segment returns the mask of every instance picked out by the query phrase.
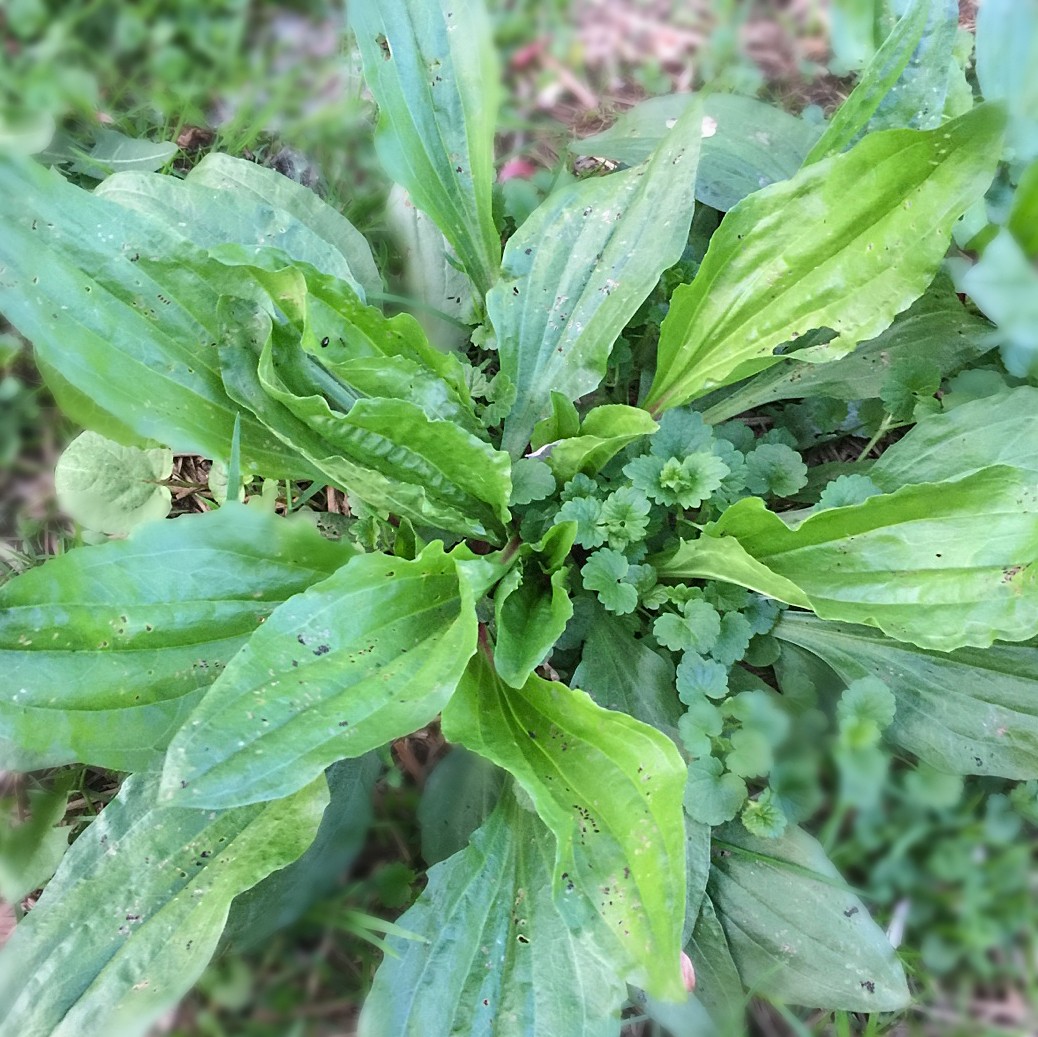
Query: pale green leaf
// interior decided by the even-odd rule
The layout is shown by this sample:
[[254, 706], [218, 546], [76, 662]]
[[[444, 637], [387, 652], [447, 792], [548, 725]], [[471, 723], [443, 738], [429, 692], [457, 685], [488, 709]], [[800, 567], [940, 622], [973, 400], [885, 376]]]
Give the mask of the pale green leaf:
[[544, 456], [560, 484], [569, 481], [579, 472], [592, 476], [598, 473], [609, 460], [631, 443], [656, 431], [658, 426], [644, 410], [620, 404], [608, 404], [593, 408], [585, 417], [577, 434], [553, 443], [547, 451], [538, 452], [538, 456]]
[[713, 865], [708, 890], [744, 985], [764, 996], [814, 1007], [872, 1013], [901, 1009], [908, 1004], [909, 994], [903, 971], [883, 931], [873, 922], [859, 898], [849, 891], [818, 843], [799, 828], [789, 828], [782, 837], [764, 839], [748, 835], [740, 825], [732, 824], [715, 833]]
[[448, 240], [482, 296], [497, 279], [501, 244], [492, 213], [492, 188], [494, 181], [494, 136], [500, 88], [495, 50], [485, 7], [475, 0], [440, 0], [432, 3], [415, 0], [358, 0], [350, 5], [350, 18], [363, 61], [365, 79], [380, 109], [376, 146], [380, 159], [392, 179], [407, 189], [415, 205], [430, 215]]
[[223, 667], [281, 602], [334, 572], [356, 554], [354, 547], [325, 540], [305, 521], [280, 519], [253, 508], [233, 504], [208, 513], [142, 526], [129, 539], [69, 552], [6, 583], [0, 590], [0, 662], [10, 694], [0, 698], [0, 752], [7, 768], [30, 770], [76, 762], [126, 771], [150, 768], [160, 762], [167, 743]]
[[969, 645], [986, 648], [996, 639], [1018, 641], [1038, 635], [1038, 491], [1032, 474], [997, 465], [959, 480], [906, 486], [894, 493], [874, 496], [858, 505], [821, 511], [790, 528], [758, 498], [747, 498], [728, 509], [709, 531], [714, 536], [733, 536], [756, 561], [799, 587], [819, 617], [875, 625], [892, 637], [927, 648], [945, 651]]
[[411, 306], [431, 342], [443, 350], [463, 350], [471, 337], [471, 325], [477, 323], [473, 284], [468, 275], [449, 260], [449, 246], [441, 231], [427, 214], [415, 206], [404, 189], [396, 184], [390, 192], [386, 212], [386, 221], [398, 247], [403, 266], [404, 282]]
[[94, 194], [161, 223], [166, 231], [206, 249], [230, 243], [255, 248], [276, 247], [292, 258], [350, 283], [361, 294], [381, 291], [381, 280], [365, 240], [348, 221], [313, 192], [271, 169], [225, 155], [209, 154], [185, 179], [154, 174], [122, 173], [107, 179]]
[[515, 456], [524, 451], [536, 423], [549, 412], [553, 390], [573, 401], [596, 388], [604, 375], [613, 343], [667, 268], [679, 261], [687, 240], [694, 204], [689, 187], [698, 162], [703, 115], [695, 106], [672, 129], [646, 164], [604, 177], [591, 178], [552, 193], [508, 241], [503, 260], [503, 277], [487, 297], [487, 310], [496, 331], [502, 372], [518, 387], [517, 399], [505, 425], [504, 447]]
[[160, 169], [180, 150], [176, 143], [171, 141], [154, 142], [140, 138], [130, 137], [111, 128], [100, 127], [95, 131], [96, 137], [93, 147], [75, 163], [76, 170], [98, 179], [123, 171], [151, 172]]
[[173, 462], [172, 452], [164, 448], [145, 449], [120, 445], [94, 432], [82, 432], [62, 453], [54, 471], [55, 490], [59, 505], [67, 514], [87, 529], [110, 534], [124, 534], [148, 521], [165, 518], [171, 508], [171, 493], [160, 481], [170, 478]]
[[906, 484], [958, 479], [993, 465], [1003, 465], [1038, 475], [1038, 387], [1020, 386], [1001, 393], [965, 403], [947, 412], [927, 417], [900, 440], [887, 449], [870, 470], [870, 478], [883, 489], [891, 490]]
[[482, 754], [513, 774], [558, 842], [552, 884], [559, 907], [571, 902], [574, 924], [587, 924], [596, 914], [602, 921], [601, 950], [629, 980], [661, 997], [683, 996], [679, 967], [680, 935], [686, 895], [684, 822], [681, 807], [685, 768], [675, 747], [665, 736], [631, 717], [600, 708], [585, 693], [532, 676], [522, 689], [510, 689], [498, 678], [483, 653], [478, 651], [454, 696], [443, 712], [444, 736]]
[[892, 724], [885, 732], [885, 737], [938, 768], [960, 774], [987, 774], [1019, 779], [1038, 777], [1038, 646], [999, 643], [986, 648], [960, 648], [951, 652], [928, 651], [890, 639], [871, 628], [843, 623], [823, 622], [806, 614], [787, 612], [773, 631], [776, 637], [804, 648], [830, 665], [846, 683], [868, 676], [877, 677], [889, 687], [897, 703]]
[[795, 583], [773, 571], [750, 554], [732, 537], [702, 536], [692, 541], [679, 539], [677, 548], [665, 556], [656, 556], [650, 559], [660, 579], [684, 580], [695, 579], [710, 579], [731, 582], [784, 602], [810, 609], [809, 599]]
[[[745, 197], [774, 182], [785, 180], [795, 174], [818, 135], [818, 128], [774, 106], [746, 97], [733, 94], [715, 94], [702, 97], [703, 114], [713, 121], [710, 135], [703, 140], [696, 180], [696, 198], [714, 208], [725, 212]], [[669, 127], [698, 100], [689, 94], [671, 94], [644, 100], [621, 115], [609, 129], [571, 144], [569, 149], [577, 154], [611, 158], [632, 166], [646, 160], [667, 134]]]
[[41, 898], [0, 953], [0, 1036], [5, 1037], [81, 1037], [85, 1034], [144, 1035], [160, 1014], [174, 1005], [198, 978], [217, 945], [233, 897], [299, 856], [313, 839], [329, 796], [323, 776], [291, 797], [271, 803], [217, 812], [156, 806], [157, 774], [130, 776], [116, 797], [73, 845]]
[[620, 1029], [619, 1011], [627, 992], [618, 975], [600, 919], [575, 928], [552, 896], [553, 836], [536, 815], [522, 808], [507, 791], [495, 811], [473, 836], [470, 846], [429, 870], [429, 884], [414, 906], [398, 922], [416, 938], [390, 937], [389, 951], [378, 970], [359, 1022], [359, 1037], [424, 1037], [428, 1034], [475, 1034], [498, 1037], [551, 1032], [570, 1037], [617, 1037]]
[[[122, 443], [159, 442], [177, 451], [226, 458], [238, 408], [228, 397], [221, 380], [218, 355], [211, 345], [219, 339], [218, 290], [208, 277], [206, 255], [155, 221], [66, 183], [58, 174], [29, 161], [6, 157], [0, 161], [0, 265], [6, 270], [0, 285], [0, 310], [33, 344], [38, 362], [63, 411], [84, 426]], [[313, 470], [246, 413], [241, 416], [242, 458], [244, 469], [275, 477], [313, 477]]]
[[449, 699], [475, 647], [477, 626], [472, 587], [437, 540], [412, 561], [376, 554], [356, 556], [332, 576], [278, 607], [221, 674], [168, 748], [162, 787], [167, 800], [213, 808], [280, 797], [302, 786], [333, 761], [362, 754], [429, 723]]
[[982, 93], [987, 100], [1001, 100], [1007, 102], [1010, 118], [1006, 138], [1007, 158], [1019, 165], [1038, 158], [1038, 7], [1033, 0], [986, 0], [978, 9], [976, 27], [976, 72]]
[[766, 188], [740, 203], [725, 217], [692, 284], [677, 288], [661, 329], [657, 373], [644, 404], [654, 415], [779, 363], [775, 348], [818, 328], [832, 328], [837, 335], [829, 344], [802, 349], [797, 359], [820, 363], [849, 353], [856, 344], [882, 332], [929, 285], [948, 246], [953, 221], [988, 188], [993, 172], [1004, 118], [998, 108], [982, 107], [933, 131], [892, 130], [869, 135], [848, 152], [808, 166], [789, 181]]

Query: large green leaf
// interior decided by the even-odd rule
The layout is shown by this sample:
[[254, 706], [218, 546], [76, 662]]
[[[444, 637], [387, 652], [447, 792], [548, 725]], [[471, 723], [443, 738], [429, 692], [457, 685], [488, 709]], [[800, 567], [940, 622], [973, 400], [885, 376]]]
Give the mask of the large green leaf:
[[636, 168], [579, 182], [549, 195], [508, 242], [503, 259], [503, 278], [487, 296], [487, 309], [497, 334], [501, 371], [518, 389], [515, 404], [505, 423], [504, 447], [515, 456], [525, 449], [536, 422], [550, 411], [553, 390], [573, 400], [595, 389], [603, 377], [613, 343], [665, 270], [679, 260], [687, 241], [695, 201], [689, 187], [697, 168], [702, 130], [702, 111], [695, 105], [676, 124], [647, 163]]
[[998, 394], [967, 402], [950, 411], [928, 417], [885, 452], [870, 470], [870, 476], [877, 485], [888, 490], [907, 484], [957, 479], [992, 465], [1005, 465], [1038, 476], [1038, 387], [1020, 386]]
[[250, 506], [230, 505], [209, 513], [141, 526], [129, 539], [72, 551], [14, 579], [0, 588], [0, 661], [9, 693], [0, 698], [0, 751], [6, 768], [30, 770], [78, 761], [124, 771], [156, 767], [170, 738], [228, 661], [281, 602], [334, 572], [354, 555], [354, 548], [326, 541], [306, 521], [279, 519]]
[[845, 150], [867, 130], [906, 128], [931, 129], [939, 123], [948, 82], [952, 47], [958, 22], [957, 0], [913, 0], [908, 9], [871, 60], [854, 89], [837, 111], [823, 134], [803, 161], [807, 165]]
[[909, 485], [894, 493], [875, 496], [858, 505], [829, 509], [811, 515], [791, 529], [758, 498], [747, 498], [728, 509], [707, 531], [714, 536], [732, 536], [760, 563], [799, 586], [819, 617], [874, 625], [898, 640], [941, 651], [967, 646], [986, 647], [996, 639], [1018, 641], [1038, 635], [1038, 490], [1033, 475], [997, 465], [956, 481]]
[[[151, 440], [179, 451], [226, 459], [238, 410], [223, 388], [216, 349], [218, 292], [206, 274], [207, 256], [161, 224], [67, 183], [59, 175], [32, 162], [7, 156], [0, 161], [0, 268], [0, 312], [33, 343], [39, 363], [63, 410], [84, 426], [123, 443]], [[244, 469], [272, 476], [312, 477], [312, 470], [247, 413], [241, 420], [241, 453]]]
[[729, 212], [715, 233], [694, 282], [676, 290], [661, 329], [657, 373], [644, 404], [654, 415], [780, 362], [776, 348], [817, 328], [831, 328], [837, 336], [829, 343], [800, 350], [798, 359], [821, 363], [849, 353], [857, 343], [877, 335], [928, 286], [947, 247], [954, 220], [987, 190], [995, 167], [1004, 118], [999, 108], [982, 106], [934, 131], [892, 130], [871, 134], [849, 151], [805, 168], [790, 180], [758, 191]]
[[361, 293], [381, 291], [381, 280], [365, 240], [349, 222], [317, 195], [277, 172], [241, 159], [211, 153], [186, 178], [142, 173], [120, 173], [103, 182], [94, 193], [163, 224], [163, 229], [205, 248], [231, 243], [247, 246], [279, 248], [294, 260], [310, 263], [323, 272], [351, 283]]
[[985, 649], [963, 648], [947, 653], [928, 651], [889, 639], [869, 627], [822, 621], [808, 614], [787, 612], [772, 632], [780, 639], [794, 643], [824, 660], [847, 683], [866, 676], [877, 676], [892, 690], [897, 702], [894, 720], [884, 736], [938, 768], [955, 773], [988, 774], [1021, 779], [1038, 777], [1038, 646], [997, 643]]
[[233, 897], [299, 856], [312, 841], [328, 799], [323, 777], [291, 797], [273, 803], [217, 812], [157, 806], [157, 775], [134, 775], [70, 850], [36, 906], [15, 931], [0, 956], [0, 1036], [5, 1037], [69, 1037], [105, 1033], [127, 1036], [147, 1033], [152, 1022], [182, 996], [198, 978], [217, 945]]
[[[695, 183], [697, 200], [725, 212], [748, 195], [795, 174], [818, 135], [819, 128], [774, 106], [735, 94], [715, 94], [702, 97], [703, 114], [712, 120], [711, 135], [704, 139]], [[646, 160], [667, 134], [671, 125], [699, 100], [690, 94], [669, 94], [644, 100], [620, 116], [610, 129], [570, 144], [570, 150], [577, 154], [611, 158], [632, 166]]]
[[815, 1007], [872, 1013], [901, 1009], [908, 1004], [909, 994], [903, 971], [884, 932], [873, 922], [859, 898], [850, 892], [818, 843], [804, 831], [792, 827], [775, 840], [752, 837], [734, 822], [716, 831], [709, 893], [744, 984], [755, 992], [780, 1000]]
[[335, 574], [277, 608], [220, 675], [169, 747], [164, 774], [164, 795], [177, 803], [211, 807], [225, 807], [275, 798], [299, 788], [336, 759], [359, 756], [432, 721], [451, 695], [475, 649], [477, 622], [471, 585], [437, 540], [412, 561], [374, 554], [355, 557]]
[[482, 295], [496, 280], [500, 257], [500, 239], [493, 220], [494, 144], [499, 87], [496, 53], [484, 5], [478, 0], [357, 0], [350, 5], [349, 14], [362, 57], [366, 82], [380, 108], [376, 146], [380, 159], [393, 180], [407, 189], [416, 205], [433, 217]]
[[850, 401], [878, 398], [894, 362], [922, 357], [936, 365], [942, 375], [949, 374], [993, 349], [991, 324], [964, 308], [946, 277], [940, 277], [909, 309], [896, 316], [888, 328], [847, 355], [823, 364], [801, 362], [799, 352], [791, 353], [786, 360], [739, 384], [703, 397], [696, 405], [707, 421], [714, 424], [774, 401], [810, 397], [828, 397]]
[[559, 907], [570, 904], [577, 925], [597, 914], [602, 920], [602, 950], [629, 979], [657, 996], [681, 998], [684, 992], [679, 969], [680, 938], [686, 897], [685, 838], [682, 804], [686, 769], [674, 745], [657, 731], [623, 713], [615, 713], [597, 706], [585, 693], [532, 676], [521, 690], [505, 686], [482, 651], [477, 652], [442, 717], [444, 736], [491, 759], [513, 775], [558, 841], [552, 885]]
[[474, 835], [469, 847], [429, 870], [429, 884], [415, 905], [399, 919], [399, 925], [419, 938], [389, 938], [390, 954], [383, 960], [361, 1014], [359, 1037], [424, 1037], [428, 1034], [478, 1034], [482, 1037], [513, 1037], [520, 1034], [556, 1033], [568, 1037], [616, 1037], [620, 1031], [619, 1012], [627, 993], [609, 957], [603, 922], [595, 917], [576, 928], [551, 896], [554, 840], [545, 825], [507, 791], [495, 811]]

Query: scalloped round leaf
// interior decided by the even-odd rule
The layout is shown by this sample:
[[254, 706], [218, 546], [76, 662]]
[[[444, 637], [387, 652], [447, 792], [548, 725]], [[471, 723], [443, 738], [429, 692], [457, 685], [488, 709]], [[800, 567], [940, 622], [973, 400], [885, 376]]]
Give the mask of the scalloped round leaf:
[[88, 529], [109, 534], [124, 534], [147, 521], [166, 518], [171, 506], [170, 490], [159, 483], [171, 475], [174, 454], [167, 448], [142, 449], [117, 443], [91, 431], [86, 431], [73, 440], [59, 458], [55, 472], [55, 487], [60, 507], [78, 523]]

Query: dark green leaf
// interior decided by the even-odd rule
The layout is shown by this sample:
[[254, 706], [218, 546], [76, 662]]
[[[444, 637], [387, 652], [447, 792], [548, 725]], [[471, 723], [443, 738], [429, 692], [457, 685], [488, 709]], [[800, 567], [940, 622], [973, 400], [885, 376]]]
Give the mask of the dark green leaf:
[[280, 605], [229, 664], [168, 748], [163, 792], [169, 800], [212, 808], [274, 799], [300, 787], [336, 760], [357, 756], [429, 723], [449, 699], [475, 647], [477, 626], [472, 587], [439, 541], [430, 544], [414, 562], [377, 554], [357, 556], [329, 578]]
[[697, 978], [696, 993], [723, 1034], [732, 1035], [740, 1032], [748, 998], [744, 993], [742, 982], [729, 948], [728, 943], [709, 896], [703, 899], [693, 933], [685, 948], [695, 969]]
[[660, 997], [681, 997], [684, 991], [679, 972], [680, 931], [686, 911], [685, 836], [681, 803], [686, 769], [675, 747], [665, 736], [627, 715], [600, 708], [585, 693], [533, 676], [522, 689], [510, 689], [498, 678], [482, 652], [478, 652], [443, 715], [444, 736], [482, 754], [513, 774], [558, 842], [552, 883], [557, 904], [573, 903], [574, 923], [585, 924], [596, 915], [604, 922], [601, 949], [631, 981]]
[[8, 1037], [81, 1037], [85, 1034], [144, 1035], [158, 1016], [177, 1002], [200, 975], [216, 947], [233, 897], [297, 858], [312, 841], [329, 797], [323, 777], [290, 797], [277, 802], [217, 812], [156, 806], [158, 775], [131, 775], [116, 797], [71, 848], [36, 906], [16, 929], [0, 955], [0, 1035]]
[[7, 583], [0, 591], [0, 662], [11, 694], [0, 700], [0, 747], [7, 768], [30, 770], [74, 762], [127, 771], [155, 767], [171, 737], [227, 662], [282, 601], [323, 579], [353, 557], [355, 548], [326, 541], [304, 520], [283, 520], [251, 507], [230, 504], [215, 512], [147, 525], [126, 540], [72, 551]]
[[417, 0], [358, 0], [350, 6], [350, 16], [363, 61], [365, 79], [380, 109], [376, 146], [381, 161], [393, 179], [407, 189], [415, 204], [431, 216], [454, 249], [482, 296], [497, 278], [501, 243], [493, 220], [491, 191], [494, 181], [494, 138], [499, 92], [498, 71], [489, 22], [483, 5], [472, 0], [440, 0], [434, 4]]
[[779, 363], [775, 348], [816, 328], [831, 328], [838, 334], [829, 344], [800, 349], [798, 359], [821, 363], [849, 353], [857, 343], [875, 336], [927, 288], [946, 250], [954, 220], [985, 192], [994, 170], [1004, 119], [998, 108], [982, 107], [933, 131], [892, 130], [869, 135], [848, 152], [808, 166], [789, 181], [766, 188], [740, 203], [720, 224], [693, 284], [677, 288], [661, 329], [657, 373], [644, 404], [654, 415]]
[[436, 864], [464, 849], [474, 831], [481, 826], [490, 815], [501, 796], [505, 773], [487, 759], [456, 746], [434, 769], [423, 790], [417, 813], [421, 834], [422, 855], [428, 865]]
[[644, 638], [635, 638], [636, 627], [630, 622], [597, 609], [584, 647], [580, 665], [574, 675], [573, 683], [588, 692], [601, 707], [626, 713], [663, 731], [675, 729], [682, 711], [675, 692], [675, 670], [672, 662], [649, 647]]
[[506, 244], [502, 278], [487, 297], [487, 310], [496, 330], [502, 371], [517, 388], [517, 400], [505, 424], [504, 446], [514, 457], [523, 452], [536, 424], [550, 409], [553, 390], [573, 401], [596, 388], [603, 377], [613, 343], [665, 270], [680, 259], [687, 240], [695, 200], [687, 187], [696, 172], [702, 128], [702, 114], [696, 106], [678, 121], [645, 166], [579, 182], [551, 194]]
[[804, 648], [825, 661], [848, 683], [866, 676], [878, 677], [892, 690], [896, 700], [896, 712], [886, 737], [938, 768], [954, 773], [987, 774], [1020, 779], [1038, 777], [1038, 646], [995, 643], [989, 648], [961, 648], [948, 653], [929, 651], [892, 640], [865, 626], [820, 621], [812, 616], [790, 612], [785, 614], [774, 630], [775, 636]]
[[860, 899], [848, 890], [816, 840], [798, 828], [790, 828], [780, 838], [764, 839], [749, 836], [741, 826], [733, 823], [716, 832], [709, 896], [717, 912], [743, 983], [756, 992], [779, 1000], [818, 1007], [871, 1013], [901, 1009], [908, 1004], [909, 994], [903, 971], [883, 931], [873, 922]]
[[552, 895], [554, 840], [545, 825], [506, 791], [494, 813], [473, 836], [470, 846], [429, 870], [429, 884], [415, 905], [398, 920], [415, 938], [390, 937], [391, 953], [382, 962], [360, 1018], [359, 1037], [416, 1037], [427, 1034], [476, 1034], [499, 1037], [550, 1032], [575, 1037], [618, 1037], [619, 1011], [626, 995], [598, 921], [575, 929]]

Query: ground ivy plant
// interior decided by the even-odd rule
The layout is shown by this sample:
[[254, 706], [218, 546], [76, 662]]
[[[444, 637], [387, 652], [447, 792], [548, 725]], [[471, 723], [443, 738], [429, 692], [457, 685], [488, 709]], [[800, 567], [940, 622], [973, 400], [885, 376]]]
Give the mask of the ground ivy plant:
[[[979, 387], [957, 373], [992, 348], [991, 325], [962, 305], [942, 264], [963, 213], [975, 213], [1002, 164], [1005, 110], [973, 99], [956, 56], [955, 3], [913, 3], [829, 124], [815, 126], [744, 97], [671, 98], [639, 107], [592, 148], [621, 168], [554, 189], [503, 243], [494, 185], [497, 72], [485, 16], [477, 0], [358, 0], [349, 10], [379, 117], [376, 145], [385, 169], [409, 196], [394, 218], [410, 241], [411, 281], [441, 315], [435, 324], [383, 313], [383, 283], [366, 241], [308, 189], [248, 162], [211, 154], [185, 177], [121, 171], [88, 192], [27, 157], [0, 161], [0, 310], [31, 342], [54, 397], [89, 432], [121, 446], [199, 454], [228, 464], [227, 486], [242, 476], [343, 490], [353, 512], [340, 539], [324, 536], [289, 496], [290, 516], [233, 501], [209, 513], [143, 523], [128, 537], [74, 549], [0, 588], [0, 738], [5, 768], [28, 770], [77, 762], [129, 773], [117, 797], [80, 836], [0, 956], [0, 1035], [141, 1033], [195, 981], [226, 932], [240, 934], [306, 893], [344, 819], [362, 815], [373, 778], [370, 753], [440, 718], [453, 752], [433, 775], [421, 809], [429, 882], [392, 937], [360, 1020], [362, 1035], [524, 1033], [617, 1034], [629, 998], [651, 1016], [704, 1033], [731, 1025], [749, 992], [804, 1005], [863, 1012], [896, 1011], [909, 1001], [905, 974], [887, 938], [808, 832], [803, 763], [826, 725], [837, 729], [841, 774], [867, 785], [892, 750], [951, 773], [1038, 778], [1038, 452], [1038, 390], [1018, 378]], [[829, 438], [911, 429], [876, 462], [805, 465], [804, 450]]]

